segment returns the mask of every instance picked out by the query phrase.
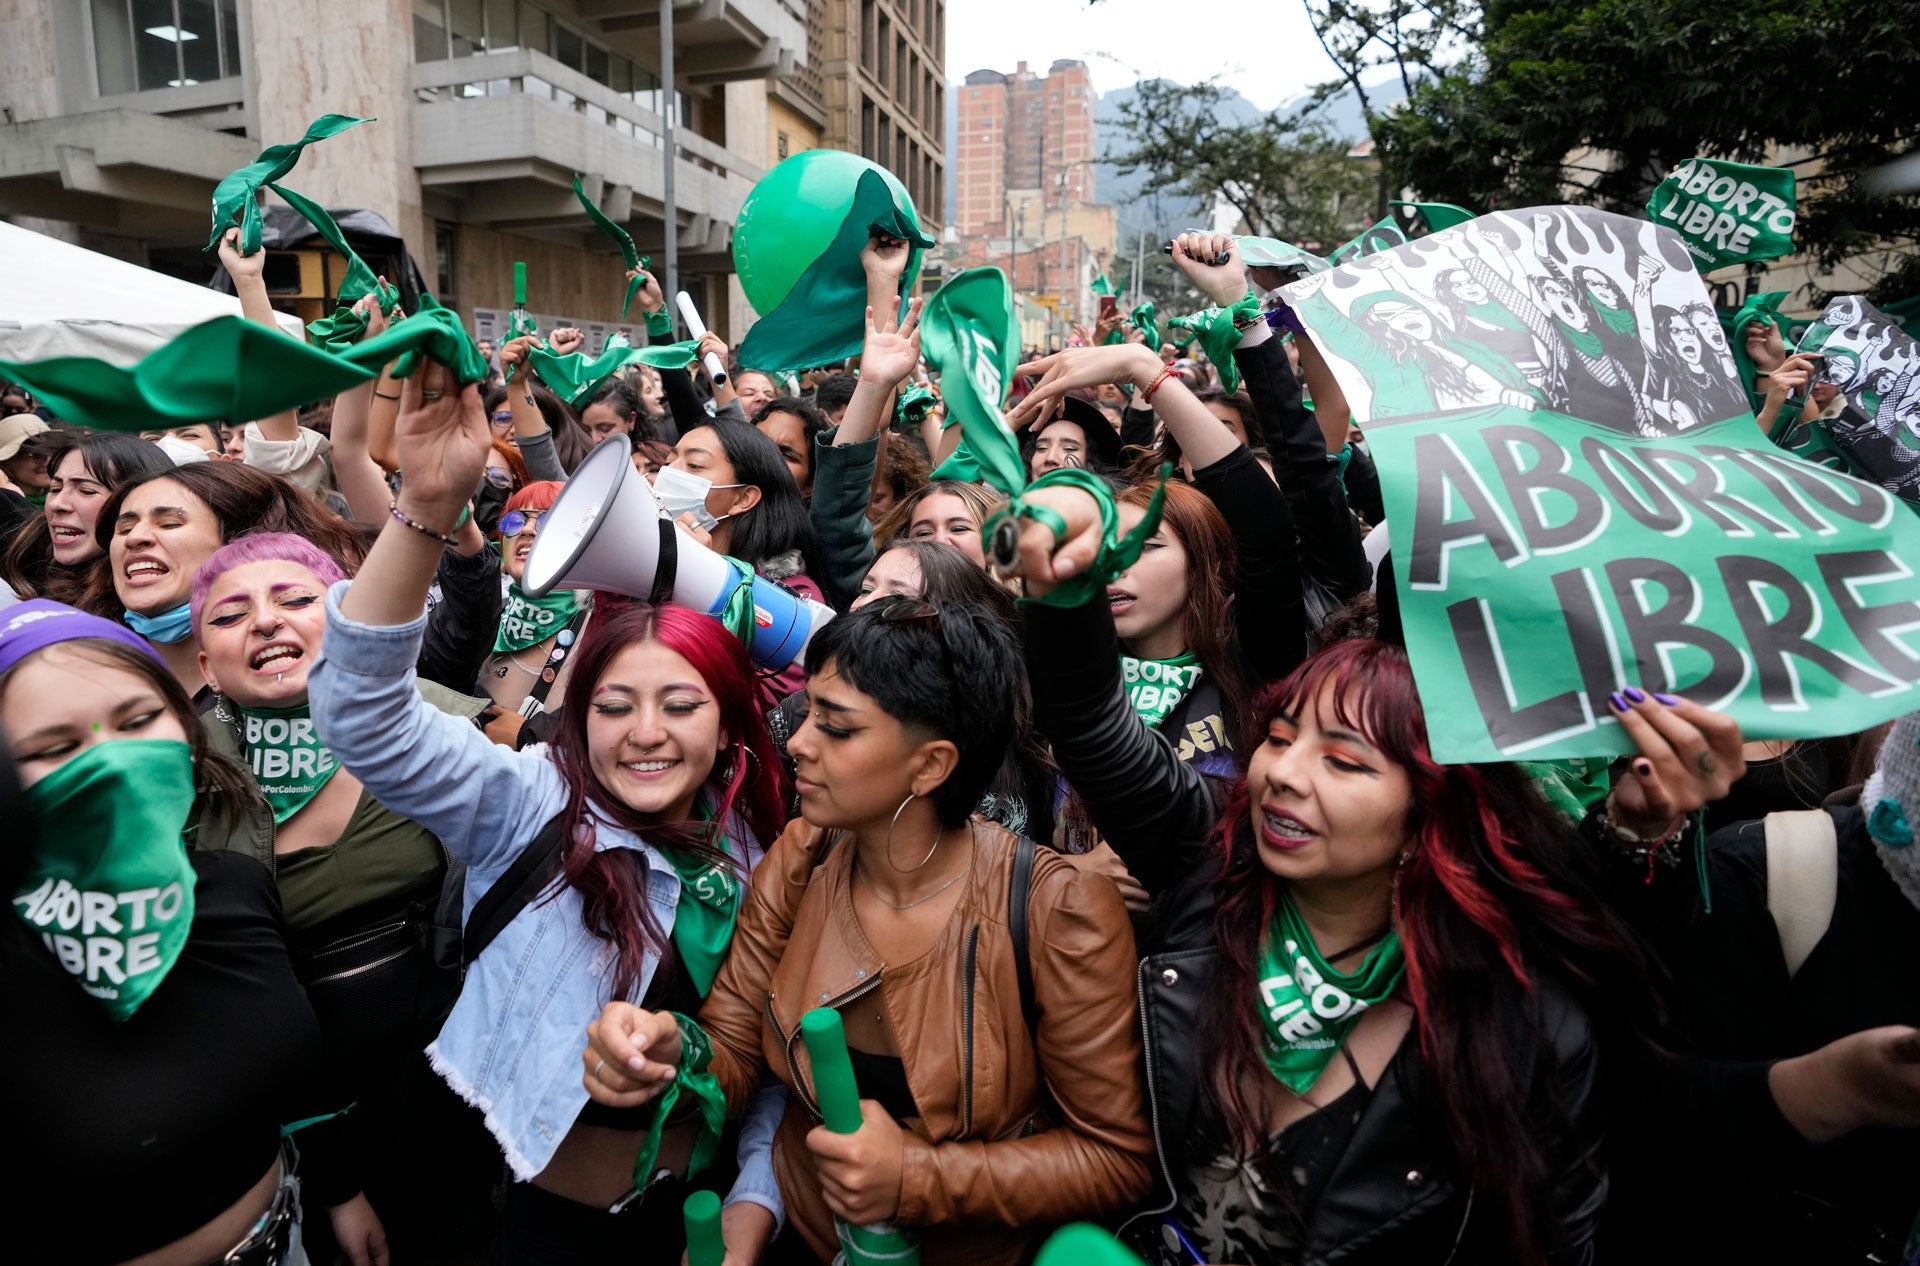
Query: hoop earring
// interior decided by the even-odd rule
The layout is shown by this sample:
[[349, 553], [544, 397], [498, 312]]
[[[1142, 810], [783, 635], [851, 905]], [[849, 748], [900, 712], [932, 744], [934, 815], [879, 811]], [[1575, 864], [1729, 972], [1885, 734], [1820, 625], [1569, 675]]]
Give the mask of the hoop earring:
[[720, 772], [720, 780], [728, 785], [733, 782], [739, 761], [739, 755], [744, 754], [748, 766], [758, 768], [757, 757], [747, 744], [740, 742], [727, 749], [727, 762]]
[[891, 848], [892, 837], [900, 815], [907, 805], [920, 798], [917, 794], [910, 794], [897, 808], [889, 827], [885, 844], [885, 853], [890, 866], [899, 873], [906, 874], [915, 873], [929, 863], [940, 843], [940, 834], [937, 826], [933, 844], [920, 864], [913, 868], [900, 868], [892, 857]]

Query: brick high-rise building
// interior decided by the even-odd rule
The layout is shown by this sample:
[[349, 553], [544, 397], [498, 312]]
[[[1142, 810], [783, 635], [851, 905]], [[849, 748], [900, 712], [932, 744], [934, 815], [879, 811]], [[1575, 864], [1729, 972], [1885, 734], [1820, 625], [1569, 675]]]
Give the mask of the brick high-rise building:
[[[1046, 209], [1094, 201], [1096, 145], [1095, 95], [1087, 65], [1074, 59], [1054, 62], [1043, 79], [1021, 62], [1011, 75], [987, 69], [970, 73], [959, 91], [957, 153], [953, 156], [958, 184], [956, 228], [961, 236], [1007, 234], [1008, 200], [1020, 203], [1037, 198]], [[1038, 224], [1026, 226], [1026, 232], [1038, 231]]]

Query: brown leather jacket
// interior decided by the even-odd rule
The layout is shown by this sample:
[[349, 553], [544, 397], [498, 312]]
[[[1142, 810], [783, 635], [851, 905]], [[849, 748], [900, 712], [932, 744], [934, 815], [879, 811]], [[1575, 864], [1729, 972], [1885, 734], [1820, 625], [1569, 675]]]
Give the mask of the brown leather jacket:
[[[1135, 948], [1127, 915], [1115, 886], [1042, 848], [1034, 864], [1028, 937], [1039, 1033], [1030, 1037], [1022, 1012], [1007, 915], [1016, 837], [976, 817], [976, 853], [965, 895], [935, 947], [910, 963], [889, 967], [876, 956], [858, 925], [850, 893], [853, 843], [795, 819], [755, 870], [727, 958], [699, 1017], [714, 1045], [712, 1065], [734, 1110], [743, 1109], [768, 1068], [789, 1087], [789, 1103], [774, 1144], [774, 1166], [789, 1218], [823, 1260], [836, 1250], [832, 1222], [804, 1138], [819, 1121], [799, 1021], [808, 1009], [845, 1002], [878, 987], [920, 1116], [907, 1133], [898, 1224], [922, 1232], [925, 1265], [1023, 1262], [1048, 1230], [1067, 1221], [1102, 1218], [1132, 1207], [1148, 1190], [1153, 1141], [1145, 1113], [1133, 984]], [[1051, 1090], [1056, 1110], [1042, 1115], [1043, 1090]]]

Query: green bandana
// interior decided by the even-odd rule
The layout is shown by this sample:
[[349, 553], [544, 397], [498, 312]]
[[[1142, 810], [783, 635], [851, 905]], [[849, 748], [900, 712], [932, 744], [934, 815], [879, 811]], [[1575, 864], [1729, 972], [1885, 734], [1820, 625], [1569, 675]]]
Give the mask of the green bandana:
[[239, 424], [334, 395], [373, 378], [374, 373], [241, 316], [223, 316], [195, 325], [127, 368], [91, 357], [71, 356], [24, 363], [0, 361], [0, 376], [26, 386], [63, 420], [87, 428], [131, 432], [211, 421]]
[[[1788, 296], [1787, 290], [1751, 294], [1733, 314], [1720, 313], [1720, 319], [1739, 373], [1742, 387], [1749, 395], [1752, 409], [1757, 413], [1764, 405], [1766, 393], [1756, 387], [1757, 367], [1746, 350], [1745, 330], [1751, 324], [1764, 324], [1779, 329], [1783, 346], [1788, 346], [1788, 321], [1777, 305]], [[1782, 417], [1794, 411], [1782, 409]]]
[[1025, 486], [1026, 472], [1017, 441], [1007, 426], [1000, 408], [1018, 363], [1020, 340], [1013, 309], [1013, 295], [1004, 273], [994, 266], [967, 270], [940, 288], [924, 307], [921, 318], [922, 348], [927, 361], [939, 372], [947, 410], [942, 426], [961, 425], [962, 442], [932, 475], [934, 479], [987, 482], [1009, 496]]
[[1358, 972], [1348, 976], [1333, 970], [1323, 958], [1287, 892], [1261, 944], [1258, 965], [1257, 999], [1264, 1018], [1266, 1059], [1271, 1073], [1297, 1095], [1303, 1095], [1314, 1084], [1365, 1010], [1388, 997], [1398, 985], [1406, 967], [1398, 931], [1392, 931], [1371, 951]]
[[[640, 256], [629, 233], [605, 214], [595, 202], [587, 197], [582, 188], [582, 177], [577, 174], [573, 184], [573, 191], [590, 219], [602, 233], [615, 242], [621, 252], [626, 270], [644, 270], [650, 261], [647, 257]], [[643, 282], [643, 276], [637, 275], [629, 279], [619, 319], [626, 320], [632, 301]]]
[[192, 927], [196, 878], [182, 836], [195, 799], [192, 751], [183, 741], [126, 739], [97, 743], [60, 765], [27, 790], [28, 805], [43, 825], [40, 844], [12, 898], [18, 916], [37, 932], [65, 970], [118, 1021], [129, 1019], [165, 978], [183, 951]]
[[[863, 345], [866, 280], [859, 256], [876, 232], [907, 241], [914, 250], [900, 282], [903, 298], [917, 276], [919, 254], [937, 244], [923, 230], [904, 187], [879, 168], [870, 166], [860, 174], [834, 236], [769, 310], [761, 308], [761, 319], [752, 326], [738, 348], [740, 361], [767, 369], [788, 370], [829, 364], [859, 353]], [[757, 259], [777, 243], [757, 241], [765, 235], [751, 224], [756, 203], [778, 199], [788, 175], [781, 168], [820, 151], [810, 151], [786, 160], [757, 185], [741, 210], [734, 238], [735, 261], [744, 282]], [[784, 195], [805, 200], [799, 188]]]
[[1567, 341], [1577, 350], [1589, 358], [1597, 359], [1603, 356], [1604, 348], [1600, 336], [1592, 330], [1578, 330], [1556, 317], [1555, 324]]
[[1144, 301], [1133, 309], [1129, 318], [1131, 323], [1143, 334], [1146, 345], [1156, 352], [1160, 351], [1161, 341], [1156, 305], [1151, 299]]
[[494, 647], [494, 653], [513, 653], [527, 649], [553, 636], [570, 623], [580, 610], [580, 601], [572, 589], [556, 589], [540, 599], [527, 595], [517, 582], [510, 582]]
[[269, 147], [261, 152], [255, 162], [237, 169], [222, 179], [214, 189], [212, 205], [212, 229], [206, 251], [215, 251], [226, 231], [238, 222], [242, 230], [238, 246], [240, 255], [252, 255], [261, 249], [263, 226], [257, 195], [261, 186], [279, 180], [292, 170], [307, 145], [328, 138], [359, 124], [375, 120], [328, 113], [312, 122], [300, 140]]
[[313, 225], [323, 239], [347, 261], [347, 271], [336, 297], [337, 307], [333, 314], [308, 324], [307, 330], [314, 343], [328, 351], [338, 353], [356, 342], [368, 327], [368, 315], [353, 310], [353, 304], [366, 295], [377, 293], [382, 312], [390, 315], [398, 305], [400, 296], [397, 289], [379, 280], [370, 268], [347, 243], [336, 222], [325, 209], [289, 188], [272, 183], [274, 191]]
[[1589, 305], [1608, 329], [1615, 333], [1630, 336], [1637, 336], [1637, 322], [1630, 308], [1608, 306], [1589, 295]]
[[37, 509], [43, 509], [49, 492], [42, 492], [35, 494], [23, 494], [26, 500]]
[[1220, 375], [1222, 390], [1233, 392], [1239, 384], [1239, 372], [1233, 356], [1242, 336], [1234, 321], [1259, 316], [1260, 308], [1257, 298], [1250, 289], [1247, 295], [1230, 307], [1210, 307], [1192, 315], [1170, 318], [1168, 323], [1171, 328], [1190, 330], [1198, 337], [1202, 347]]
[[662, 1133], [680, 1097], [685, 1094], [697, 1099], [697, 1130], [686, 1167], [689, 1178], [707, 1169], [716, 1154], [726, 1116], [726, 1098], [715, 1074], [707, 1071], [711, 1060], [711, 1041], [695, 1021], [678, 1012], [672, 1012], [681, 1038], [681, 1059], [676, 1074], [658, 1099], [653, 1118], [634, 1162], [634, 1188], [644, 1192], [652, 1181]]
[[1406, 234], [1391, 219], [1378, 221], [1335, 250], [1328, 258], [1330, 264], [1336, 267], [1352, 259], [1374, 254], [1405, 244], [1408, 240]]
[[740, 904], [741, 884], [731, 866], [684, 855], [673, 849], [662, 849], [680, 878], [681, 898], [675, 910], [672, 939], [691, 980], [700, 995], [705, 998], [730, 944]]
[[242, 739], [252, 776], [273, 809], [276, 825], [285, 823], [317, 795], [341, 768], [330, 750], [317, 738], [306, 703], [285, 709], [260, 709], [237, 706], [242, 719]]
[[1129, 655], [1122, 655], [1123, 674], [1129, 699], [1134, 711], [1149, 728], [1157, 728], [1197, 683], [1202, 672], [1197, 655], [1187, 653], [1165, 660], [1142, 660]]
[[1652, 221], [1677, 230], [1701, 274], [1726, 266], [1770, 260], [1792, 253], [1795, 222], [1795, 177], [1792, 169], [1749, 165], [1696, 157], [1677, 167], [1653, 191], [1646, 208]]
[[684, 369], [696, 359], [699, 345], [697, 340], [632, 348], [624, 335], [617, 333], [609, 336], [600, 356], [591, 360], [582, 352], [557, 354], [542, 346], [534, 346], [529, 353], [529, 362], [542, 381], [558, 395], [577, 408], [599, 383], [628, 364], [637, 363], [660, 369]]
[[1114, 283], [1106, 274], [1102, 273], [1095, 278], [1090, 287], [1092, 293], [1098, 296], [1106, 297], [1116, 295], [1118, 291]]
[[390, 325], [382, 334], [349, 348], [338, 358], [376, 372], [390, 360], [394, 378], [410, 377], [423, 356], [444, 365], [453, 372], [457, 382], [462, 385], [479, 382], [487, 376], [487, 364], [456, 313], [439, 305], [431, 294], [421, 294], [419, 310]]
[[924, 384], [916, 384], [901, 390], [896, 407], [896, 416], [905, 425], [916, 426], [930, 414], [938, 402], [938, 398], [932, 388]]

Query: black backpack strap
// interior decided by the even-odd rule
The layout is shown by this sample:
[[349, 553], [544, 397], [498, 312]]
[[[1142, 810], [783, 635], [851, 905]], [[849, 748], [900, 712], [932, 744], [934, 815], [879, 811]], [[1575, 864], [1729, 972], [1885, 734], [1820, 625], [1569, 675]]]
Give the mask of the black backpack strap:
[[513, 919], [534, 900], [558, 872], [563, 814], [552, 818], [476, 904], [465, 926], [462, 947], [462, 966], [469, 966]]
[[1008, 927], [1014, 955], [1022, 1013], [1030, 1035], [1037, 1035], [1038, 1009], [1030, 957], [1029, 910], [1033, 875], [1037, 847], [1035, 841], [1026, 835], [1018, 837], [1009, 895]]

